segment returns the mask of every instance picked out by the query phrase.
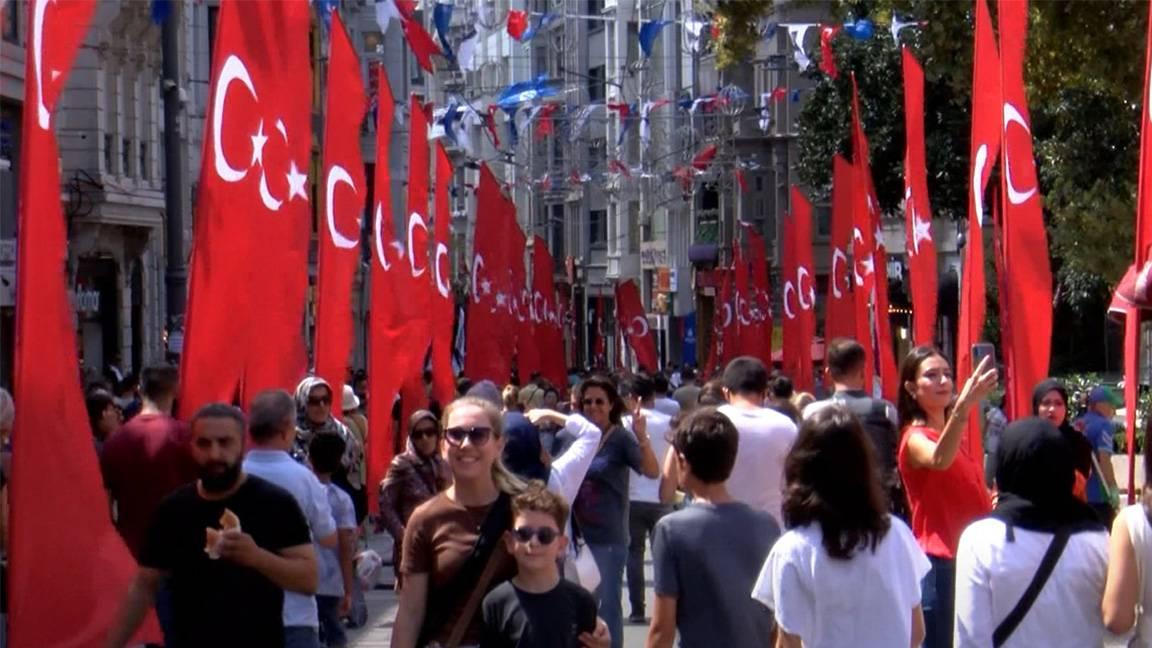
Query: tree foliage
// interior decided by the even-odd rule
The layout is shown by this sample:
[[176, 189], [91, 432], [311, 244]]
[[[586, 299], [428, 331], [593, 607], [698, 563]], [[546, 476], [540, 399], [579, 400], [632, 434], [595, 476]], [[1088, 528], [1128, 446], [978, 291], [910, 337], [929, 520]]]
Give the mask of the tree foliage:
[[[1135, 197], [1147, 3], [1140, 1], [1045, 0], [1031, 2], [1026, 76], [1036, 153], [1059, 298], [1078, 315], [1097, 304], [1130, 264]], [[808, 74], [818, 82], [799, 119], [800, 176], [817, 194], [828, 191], [832, 151], [849, 152], [850, 72], [855, 72], [860, 88], [864, 126], [871, 145], [873, 174], [882, 208], [889, 214], [899, 213], [902, 196], [904, 131], [899, 51], [886, 28], [893, 16], [925, 23], [901, 32], [902, 43], [912, 48], [925, 69], [927, 159], [930, 198], [936, 217], [965, 218], [970, 121], [973, 9], [972, 2], [935, 2], [928, 0], [877, 0], [865, 2], [833, 2], [837, 18], [870, 17], [879, 25], [872, 39], [860, 42], [842, 34], [832, 42], [841, 78], [829, 79], [814, 68]], [[989, 4], [995, 22], [996, 3]]]
[[754, 54], [760, 38], [760, 19], [771, 12], [773, 5], [772, 0], [720, 0], [711, 11], [718, 36], [714, 42], [717, 68], [722, 69], [747, 61]]

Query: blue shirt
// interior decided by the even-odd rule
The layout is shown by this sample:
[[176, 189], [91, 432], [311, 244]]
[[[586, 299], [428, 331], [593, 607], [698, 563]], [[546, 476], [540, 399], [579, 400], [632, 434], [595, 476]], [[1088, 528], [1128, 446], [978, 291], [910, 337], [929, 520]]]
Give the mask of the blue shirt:
[[[1089, 441], [1094, 453], [1098, 454], [1102, 452], [1110, 455], [1103, 460], [1109, 460], [1114, 448], [1114, 435], [1116, 427], [1111, 420], [1094, 411], [1089, 411], [1077, 420], [1077, 426]], [[1087, 497], [1089, 503], [1105, 503], [1109, 501], [1104, 491], [1102, 478], [1094, 468], [1087, 482]]]
[[[317, 595], [326, 596], [342, 597], [345, 593], [338, 548], [331, 548], [319, 547], [319, 580]], [[357, 526], [353, 503], [349, 495], [339, 487], [331, 483], [324, 484], [335, 523], [338, 531], [348, 529], [355, 530]]]

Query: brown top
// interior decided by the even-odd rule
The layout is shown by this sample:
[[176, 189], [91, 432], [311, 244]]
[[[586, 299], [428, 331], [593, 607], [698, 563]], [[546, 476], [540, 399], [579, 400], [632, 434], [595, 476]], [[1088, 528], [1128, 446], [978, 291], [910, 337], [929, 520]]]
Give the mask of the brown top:
[[[431, 641], [446, 643], [475, 584], [454, 583], [457, 574], [466, 562], [478, 538], [480, 528], [492, 506], [466, 507], [440, 493], [414, 510], [406, 527], [402, 549], [401, 573], [405, 575], [425, 573], [429, 575], [425, 620], [443, 619], [435, 628], [430, 628], [426, 638]], [[501, 565], [485, 589], [489, 590], [516, 575], [516, 563], [508, 553], [502, 539], [497, 539], [495, 550], [500, 554]], [[479, 643], [482, 636], [483, 622], [478, 605], [461, 642], [465, 645]]]

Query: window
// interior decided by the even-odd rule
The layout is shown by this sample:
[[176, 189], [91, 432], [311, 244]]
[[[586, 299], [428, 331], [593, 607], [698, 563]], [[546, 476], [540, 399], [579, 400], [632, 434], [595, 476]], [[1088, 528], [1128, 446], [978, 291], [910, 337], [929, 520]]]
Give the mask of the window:
[[603, 29], [605, 21], [599, 19], [602, 13], [604, 6], [604, 0], [586, 0], [586, 14], [595, 18], [588, 20], [588, 31], [593, 32], [598, 31]]
[[121, 154], [121, 167], [120, 171], [122, 175], [126, 176], [130, 175], [132, 149], [131, 140], [126, 137], [122, 139], [120, 152]]
[[601, 65], [588, 69], [588, 93], [590, 102], [603, 101], [605, 97], [605, 82], [606, 78], [605, 71], [605, 66]]
[[560, 272], [564, 270], [565, 252], [564, 235], [566, 222], [565, 215], [565, 205], [557, 204], [550, 207], [551, 212], [548, 225], [549, 237], [549, 244], [554, 264], [553, 272]]
[[601, 249], [605, 248], [607, 243], [607, 210], [590, 210], [589, 215], [589, 243], [592, 248]]
[[210, 63], [214, 47], [216, 39], [218, 18], [219, 14], [219, 6], [207, 6], [208, 26], [208, 55]]
[[103, 139], [103, 154], [104, 168], [105, 172], [110, 174], [113, 173], [114, 165], [114, 139], [112, 133], [105, 133]]
[[148, 146], [146, 142], [140, 142], [139, 147], [139, 177], [144, 180], [149, 180], [149, 171]]
[[831, 219], [832, 215], [830, 205], [814, 205], [814, 212], [817, 236], [825, 238], [830, 237], [831, 233]]
[[19, 45], [20, 43], [19, 23], [20, 9], [21, 4], [20, 0], [7, 0], [3, 5], [2, 13], [0, 13], [0, 20], [3, 26], [2, 38], [5, 41]]

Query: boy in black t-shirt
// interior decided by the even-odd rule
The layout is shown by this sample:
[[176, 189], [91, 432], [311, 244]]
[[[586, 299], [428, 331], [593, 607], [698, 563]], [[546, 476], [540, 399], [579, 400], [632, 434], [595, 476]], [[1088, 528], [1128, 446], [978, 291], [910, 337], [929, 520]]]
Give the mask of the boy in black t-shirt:
[[579, 634], [595, 630], [597, 612], [595, 598], [579, 585], [561, 578], [559, 564], [567, 548], [567, 540], [562, 530], [568, 517], [568, 507], [561, 497], [547, 490], [543, 483], [533, 480], [527, 491], [513, 498], [513, 530], [506, 534], [507, 548], [517, 561], [518, 573], [512, 580], [501, 584], [485, 597], [482, 609], [485, 628], [481, 648], [576, 648], [580, 646]]

